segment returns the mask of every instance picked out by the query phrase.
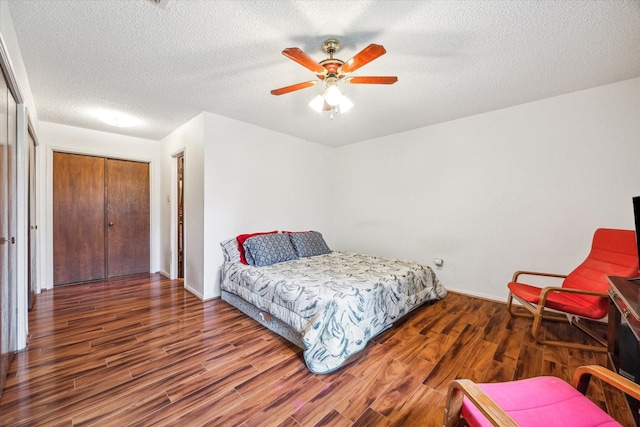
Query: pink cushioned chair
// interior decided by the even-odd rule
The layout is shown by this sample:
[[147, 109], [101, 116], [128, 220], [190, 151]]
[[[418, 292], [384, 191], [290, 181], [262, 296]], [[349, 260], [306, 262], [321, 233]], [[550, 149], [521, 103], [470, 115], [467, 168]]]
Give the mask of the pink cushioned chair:
[[[606, 351], [606, 343], [603, 338], [579, 321], [579, 317], [597, 320], [604, 318], [608, 312], [609, 298], [607, 294], [608, 283], [607, 276], [631, 277], [638, 276], [638, 255], [634, 230], [599, 229], [594, 232], [591, 250], [587, 258], [574, 270], [568, 275], [522, 271], [515, 272], [512, 281], [508, 284], [509, 292], [507, 308], [511, 316], [528, 317], [533, 318], [532, 334], [536, 341], [542, 344], [558, 345], [592, 351]], [[572, 317], [579, 316], [572, 323], [599, 342], [599, 346], [548, 340], [543, 339], [538, 335], [542, 320], [567, 321], [567, 316], [544, 312], [546, 307], [566, 314]], [[542, 288], [519, 282], [519, 277], [525, 275], [564, 278], [561, 288], [553, 286]], [[523, 305], [516, 308], [512, 303], [514, 298]], [[524, 307], [529, 313], [523, 310], [515, 311]]]
[[575, 371], [572, 382], [574, 387], [556, 377], [536, 377], [517, 381], [498, 383], [476, 384], [469, 380], [461, 379], [452, 381], [449, 385], [443, 427], [456, 427], [465, 425], [463, 420], [471, 427], [485, 426], [526, 427], [570, 426], [575, 427], [599, 427], [620, 426], [620, 424], [584, 395], [586, 392], [592, 375], [611, 385], [636, 399], [640, 399], [640, 386], [601, 366], [592, 365], [580, 367]]

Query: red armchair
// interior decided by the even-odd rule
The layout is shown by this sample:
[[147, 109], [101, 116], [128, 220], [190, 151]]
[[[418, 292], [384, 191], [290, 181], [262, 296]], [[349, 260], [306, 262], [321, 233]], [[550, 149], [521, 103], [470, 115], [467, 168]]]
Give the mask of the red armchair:
[[[574, 270], [568, 275], [521, 271], [514, 272], [512, 281], [508, 284], [509, 292], [507, 308], [511, 316], [528, 317], [533, 318], [532, 335], [540, 344], [559, 345], [591, 351], [606, 351], [606, 341], [591, 329], [579, 321], [580, 317], [596, 320], [604, 318], [608, 312], [609, 299], [607, 293], [608, 284], [607, 276], [633, 277], [638, 275], [638, 254], [634, 230], [599, 229], [594, 232], [591, 250], [587, 258]], [[575, 318], [571, 323], [591, 336], [601, 345], [590, 345], [542, 339], [539, 332], [542, 320], [567, 321], [568, 316]], [[526, 275], [565, 278], [561, 287], [548, 287], [542, 288], [519, 282], [519, 277]], [[514, 297], [523, 306], [516, 308], [513, 304]], [[555, 310], [556, 313], [545, 312], [546, 308]], [[524, 307], [529, 313], [522, 312]], [[558, 311], [567, 315], [558, 315]]]

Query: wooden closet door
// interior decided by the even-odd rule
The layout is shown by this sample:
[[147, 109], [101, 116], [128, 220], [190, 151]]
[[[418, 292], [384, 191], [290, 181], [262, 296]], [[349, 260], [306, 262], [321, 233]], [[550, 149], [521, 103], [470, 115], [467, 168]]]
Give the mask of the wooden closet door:
[[107, 215], [107, 277], [149, 272], [150, 268], [150, 232], [149, 217], [150, 213], [149, 164], [138, 162], [111, 159], [107, 159], [106, 167]]
[[53, 213], [54, 285], [101, 279], [105, 277], [105, 208], [104, 203], [105, 169], [105, 159], [91, 156], [54, 152], [53, 157]]

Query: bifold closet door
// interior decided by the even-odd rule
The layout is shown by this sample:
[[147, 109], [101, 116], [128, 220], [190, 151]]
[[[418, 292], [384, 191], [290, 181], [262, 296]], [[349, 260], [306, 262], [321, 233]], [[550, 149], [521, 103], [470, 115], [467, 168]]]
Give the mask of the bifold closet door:
[[149, 221], [150, 207], [149, 164], [145, 163], [82, 155], [55, 152], [53, 189], [54, 211], [54, 285], [74, 283], [132, 274], [150, 272], [150, 225]]
[[107, 277], [112, 277], [132, 274], [149, 272], [150, 268], [150, 225], [149, 220], [150, 212], [149, 165], [145, 163], [111, 159], [106, 159], [106, 170], [107, 182], [106, 189], [107, 211]]
[[105, 278], [105, 159], [100, 157], [54, 152], [53, 157], [53, 231], [54, 285], [80, 282]]

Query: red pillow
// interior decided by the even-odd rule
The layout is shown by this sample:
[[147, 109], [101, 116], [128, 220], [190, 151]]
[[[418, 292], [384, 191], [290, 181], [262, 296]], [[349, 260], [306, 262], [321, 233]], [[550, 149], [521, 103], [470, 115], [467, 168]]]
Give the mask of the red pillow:
[[261, 232], [249, 234], [241, 234], [236, 237], [238, 244], [238, 249], [240, 253], [240, 260], [242, 264], [248, 265], [245, 254], [244, 243], [248, 238], [260, 235], [269, 234], [277, 234], [277, 229], [276, 231], [266, 232]]

